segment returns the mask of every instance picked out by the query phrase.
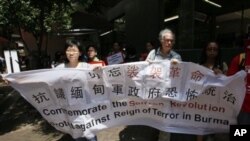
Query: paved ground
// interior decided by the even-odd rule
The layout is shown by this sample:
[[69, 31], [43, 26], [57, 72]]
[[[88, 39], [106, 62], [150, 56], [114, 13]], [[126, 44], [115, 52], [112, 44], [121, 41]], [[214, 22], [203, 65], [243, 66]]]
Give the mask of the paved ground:
[[[3, 141], [73, 141], [73, 139], [68, 135], [60, 133], [55, 132], [57, 131], [44, 132], [40, 130], [41, 126], [38, 124], [39, 125], [35, 125], [27, 124], [29, 125], [24, 125], [18, 129], [14, 131], [9, 132], [0, 136], [0, 140]], [[107, 130], [101, 131], [103, 132], [98, 133], [98, 141], [119, 141], [119, 132], [124, 128], [122, 127], [115, 127], [117, 128], [112, 128]]]

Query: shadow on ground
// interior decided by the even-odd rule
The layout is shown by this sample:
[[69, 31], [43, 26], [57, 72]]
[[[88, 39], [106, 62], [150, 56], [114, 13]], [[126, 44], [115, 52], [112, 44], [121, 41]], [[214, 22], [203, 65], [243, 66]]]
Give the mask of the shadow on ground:
[[119, 135], [120, 141], [156, 141], [158, 140], [159, 130], [156, 129], [148, 126], [136, 125], [132, 125], [134, 126], [128, 126], [121, 131]]
[[56, 137], [57, 136], [62, 135], [60, 139], [56, 140], [59, 141], [74, 141], [70, 135], [69, 134], [65, 134], [58, 131], [53, 127], [45, 120], [42, 117], [38, 111], [29, 103], [16, 91], [12, 88], [8, 86], [0, 86], [0, 135], [2, 135], [9, 132], [14, 131], [25, 125], [30, 124], [30, 125], [39, 126], [39, 128], [34, 132], [38, 132], [40, 134], [45, 134], [43, 135], [51, 134]]
[[[21, 97], [19, 93], [8, 86], [2, 87], [0, 85], [0, 135], [2, 135], [9, 132], [14, 131], [25, 125], [32, 125], [37, 126], [39, 127], [34, 129], [35, 132], [40, 134], [47, 135], [49, 134], [58, 138], [57, 141], [74, 141], [70, 135], [68, 134], [64, 134], [58, 131], [44, 120], [38, 111], [31, 105], [22, 97]], [[119, 137], [120, 137], [119, 141], [157, 141], [159, 132], [158, 130], [147, 126], [127, 126], [125, 129], [120, 132]]]
[[0, 92], [0, 126], [0, 135], [16, 130], [22, 126], [29, 124], [34, 125], [40, 126], [39, 131], [36, 132], [40, 132], [43, 134], [53, 133], [56, 136], [61, 133], [56, 130], [42, 118], [38, 111], [22, 97], [21, 97], [19, 93], [8, 86], [2, 86]]
[[12, 131], [18, 129], [21, 125], [28, 124], [37, 124], [37, 122], [41, 120], [40, 116], [33, 107], [22, 98], [17, 92], [12, 89], [11, 89], [8, 87], [4, 87], [3, 90], [3, 94], [1, 94], [1, 98], [0, 105], [1, 108], [0, 113], [1, 114], [0, 121], [1, 126], [0, 129], [0, 135], [4, 134], [4, 133]]

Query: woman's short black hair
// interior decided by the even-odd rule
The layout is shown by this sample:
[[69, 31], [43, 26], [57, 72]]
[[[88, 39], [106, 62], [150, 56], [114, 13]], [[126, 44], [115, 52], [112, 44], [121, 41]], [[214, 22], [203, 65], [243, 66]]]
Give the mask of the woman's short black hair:
[[82, 46], [80, 42], [81, 41], [79, 41], [75, 39], [69, 39], [67, 41], [66, 39], [65, 48], [66, 51], [68, 47], [75, 46], [79, 49], [80, 52], [82, 52]]
[[[68, 47], [72, 47], [73, 46], [77, 47], [80, 53], [82, 53], [83, 49], [82, 50], [82, 46], [80, 42], [81, 41], [79, 41], [75, 39], [67, 39], [65, 45], [65, 53], [66, 51], [68, 48]], [[80, 62], [82, 59], [82, 54], [81, 54], [78, 59]], [[66, 56], [65, 61], [67, 64], [69, 61]]]

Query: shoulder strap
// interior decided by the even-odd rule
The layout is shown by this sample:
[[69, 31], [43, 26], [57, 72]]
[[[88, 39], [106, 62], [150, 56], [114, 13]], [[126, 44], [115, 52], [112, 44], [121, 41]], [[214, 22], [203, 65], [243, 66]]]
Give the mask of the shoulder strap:
[[241, 53], [240, 55], [239, 64], [239, 68], [240, 70], [244, 70], [245, 68], [245, 58], [246, 54], [245, 53]]
[[158, 48], [153, 49], [155, 50], [154, 57], [153, 61], [154, 60], [155, 60], [157, 53]]

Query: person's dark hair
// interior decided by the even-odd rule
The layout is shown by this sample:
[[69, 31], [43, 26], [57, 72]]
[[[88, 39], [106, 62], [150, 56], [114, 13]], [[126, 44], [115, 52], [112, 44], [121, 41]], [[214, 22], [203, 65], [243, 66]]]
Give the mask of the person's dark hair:
[[118, 41], [117, 41], [113, 42], [112, 46], [116, 43], [121, 47], [121, 45], [122, 43]]
[[[149, 43], [151, 44], [153, 48], [151, 50], [155, 49], [156, 47], [156, 43], [152, 40], [148, 41], [147, 40], [146, 44]], [[148, 52], [149, 51], [145, 48], [144, 47], [144, 52]]]
[[132, 44], [127, 44], [126, 52], [127, 52], [125, 60], [125, 62], [134, 62], [139, 60], [139, 58], [137, 54], [136, 49]]
[[119, 42], [115, 41], [117, 42], [113, 42], [112, 47], [113, 52], [115, 48], [114, 49], [114, 44], [117, 44], [119, 48], [119, 50], [122, 50], [122, 44], [123, 43]]
[[[65, 50], [65, 53], [68, 48], [69, 47], [76, 46], [81, 54], [82, 52], [83, 54], [82, 50], [83, 52], [82, 46], [80, 42], [81, 41], [79, 41], [75, 39], [70, 39], [66, 40], [64, 52]], [[67, 64], [69, 61], [66, 56], [65, 61]], [[79, 60], [81, 60], [82, 55], [80, 55], [78, 59]]]
[[87, 46], [86, 51], [88, 51], [90, 47], [94, 48], [95, 52], [99, 51], [98, 50], [97, 46], [95, 44], [91, 44]]
[[201, 54], [201, 56], [199, 64], [201, 65], [205, 63], [207, 59], [207, 55], [206, 52], [207, 48], [210, 43], [214, 43], [217, 44], [218, 48], [218, 53], [215, 59], [215, 62], [213, 68], [220, 68], [218, 69], [223, 70], [223, 66], [222, 57], [221, 49], [219, 45], [216, 41], [209, 41], [203, 48]]
[[82, 46], [80, 42], [81, 41], [79, 41], [75, 39], [68, 39], [67, 41], [66, 39], [65, 47], [65, 51], [66, 51], [68, 47], [72, 46], [76, 46], [79, 50], [81, 53], [82, 51]]
[[156, 44], [153, 40], [151, 40], [147, 42], [150, 43], [155, 49]]
[[[99, 58], [98, 49], [96, 45], [95, 44], [91, 44], [87, 46], [86, 50], [88, 53], [89, 48], [92, 48], [90, 47], [94, 48], [94, 49], [97, 54], [95, 57]], [[86, 60], [90, 61], [89, 58], [88, 54], [87, 57], [88, 59]]]

